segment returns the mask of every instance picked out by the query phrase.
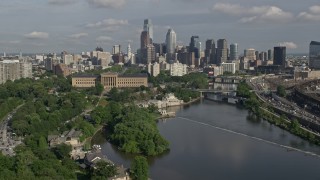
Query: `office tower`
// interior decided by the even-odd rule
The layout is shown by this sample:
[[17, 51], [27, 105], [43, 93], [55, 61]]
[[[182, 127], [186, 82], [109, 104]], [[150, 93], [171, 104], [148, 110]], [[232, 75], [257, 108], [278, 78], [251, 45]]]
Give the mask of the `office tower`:
[[256, 56], [255, 51], [256, 53], [255, 49], [251, 48], [247, 49], [245, 49], [244, 52], [244, 57], [248, 59], [249, 60], [256, 60]]
[[149, 33], [149, 38], [150, 40], [148, 41], [152, 42], [153, 40], [153, 27], [152, 23], [150, 19], [145, 19], [144, 22], [143, 31], [145, 31]]
[[146, 48], [141, 49], [141, 55], [142, 53], [141, 62], [142, 64], [146, 64], [155, 62], [155, 48], [152, 44], [148, 44]]
[[164, 56], [167, 52], [166, 47], [166, 43], [153, 43], [153, 44], [155, 47], [156, 54], [159, 54], [159, 56]]
[[312, 69], [320, 69], [320, 42], [315, 41], [311, 41], [309, 49], [309, 67]]
[[257, 61], [259, 58], [259, 51], [255, 51], [255, 56]]
[[114, 45], [112, 49], [112, 53], [113, 55], [118, 54], [121, 52], [121, 46], [119, 45]]
[[268, 51], [268, 60], [273, 60], [273, 51], [274, 50], [270, 49]]
[[228, 56], [228, 48], [226, 39], [219, 39], [217, 42], [217, 60], [216, 64], [221, 64], [223, 62], [227, 62]]
[[167, 54], [171, 54], [175, 53], [176, 45], [176, 34], [173, 29], [169, 29], [166, 35], [166, 44]]
[[207, 64], [215, 64], [216, 49], [215, 42], [213, 39], [209, 39], [206, 41], [205, 54], [205, 60]]
[[148, 47], [146, 46], [150, 44], [150, 37], [148, 31], [143, 31], [141, 34], [141, 49]]
[[286, 47], [282, 46], [277, 46], [279, 47], [274, 47], [274, 56], [273, 65], [279, 65], [283, 67], [284, 68], [285, 68], [286, 60]]
[[[193, 36], [192, 35], [191, 40], [189, 47], [189, 52], [194, 52], [195, 56], [196, 59], [200, 58], [200, 49], [198, 48], [199, 46], [199, 41], [200, 43], [199, 36]], [[201, 47], [201, 44], [200, 45]]]
[[267, 59], [267, 54], [268, 56], [267, 52], [260, 52], [259, 55], [259, 59], [262, 61], [266, 61]]
[[237, 60], [238, 58], [238, 44], [236, 43], [234, 43], [230, 45], [230, 60]]

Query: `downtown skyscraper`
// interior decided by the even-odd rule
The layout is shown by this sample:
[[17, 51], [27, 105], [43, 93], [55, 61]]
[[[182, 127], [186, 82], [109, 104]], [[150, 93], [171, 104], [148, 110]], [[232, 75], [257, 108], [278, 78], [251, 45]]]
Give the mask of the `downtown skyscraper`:
[[312, 69], [320, 69], [320, 42], [315, 41], [311, 41], [309, 49], [309, 67]]
[[217, 60], [216, 64], [218, 64], [218, 65], [224, 62], [227, 62], [228, 58], [228, 47], [226, 39], [219, 39], [217, 42]]
[[233, 60], [237, 60], [238, 58], [238, 44], [236, 43], [234, 43], [230, 45], [230, 58], [228, 59]]
[[144, 20], [143, 31], [144, 31], [148, 32], [150, 39], [150, 43], [154, 42], [153, 41], [153, 25], [151, 20], [150, 19], [146, 19]]
[[166, 35], [166, 48], [167, 56], [167, 60], [172, 60], [172, 59], [174, 56], [176, 49], [176, 34], [173, 29], [169, 29]]
[[189, 52], [194, 52], [194, 55], [196, 59], [200, 58], [201, 48], [201, 43], [199, 37], [200, 36], [193, 36], [192, 35], [191, 40], [189, 47]]
[[274, 56], [273, 65], [278, 65], [284, 68], [285, 68], [286, 64], [286, 47], [284, 46], [280, 46], [278, 47], [274, 47]]
[[216, 60], [216, 47], [214, 39], [209, 39], [206, 41], [205, 54], [205, 58], [206, 64], [215, 64]]

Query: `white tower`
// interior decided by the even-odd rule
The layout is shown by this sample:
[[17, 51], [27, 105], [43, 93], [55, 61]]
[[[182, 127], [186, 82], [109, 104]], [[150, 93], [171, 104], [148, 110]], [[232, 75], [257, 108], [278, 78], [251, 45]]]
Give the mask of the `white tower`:
[[176, 45], [176, 33], [172, 30], [174, 29], [169, 29], [166, 35], [166, 43], [167, 53], [169, 54], [173, 54], [175, 53]]

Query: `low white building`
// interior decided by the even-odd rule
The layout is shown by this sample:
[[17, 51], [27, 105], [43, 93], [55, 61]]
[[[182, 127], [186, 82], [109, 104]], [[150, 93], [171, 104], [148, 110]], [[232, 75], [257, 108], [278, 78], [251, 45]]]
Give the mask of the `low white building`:
[[233, 74], [235, 74], [236, 70], [236, 68], [235, 63], [223, 63], [225, 62], [221, 63], [221, 65], [223, 68], [223, 72], [229, 72]]

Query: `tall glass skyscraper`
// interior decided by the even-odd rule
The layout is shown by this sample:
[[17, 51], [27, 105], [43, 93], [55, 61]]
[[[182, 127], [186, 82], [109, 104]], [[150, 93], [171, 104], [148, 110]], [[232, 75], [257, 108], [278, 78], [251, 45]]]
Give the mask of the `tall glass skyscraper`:
[[176, 34], [173, 29], [169, 29], [166, 35], [166, 45], [167, 53], [169, 54], [173, 54], [175, 53], [176, 45]]
[[152, 21], [149, 19], [145, 19], [144, 22], [143, 30], [148, 32], [149, 34], [149, 36], [151, 40], [152, 43], [153, 41], [153, 28]]
[[191, 40], [189, 47], [189, 52], [194, 52], [195, 56], [195, 58], [200, 58], [201, 44], [199, 37], [200, 36], [193, 36], [192, 35]]
[[310, 45], [309, 54], [309, 67], [312, 69], [320, 69], [320, 42], [315, 41], [311, 41]]
[[238, 44], [236, 43], [234, 43], [230, 45], [230, 60], [237, 60], [238, 58]]
[[286, 47], [284, 46], [280, 46], [278, 47], [274, 47], [274, 56], [273, 65], [279, 65], [283, 67], [284, 68], [285, 68], [286, 62]]
[[215, 64], [216, 51], [216, 47], [214, 39], [208, 39], [206, 42], [205, 53], [206, 63], [209, 64]]
[[226, 39], [219, 39], [217, 42], [217, 64], [220, 64], [224, 62], [227, 62], [228, 56], [228, 47]]

